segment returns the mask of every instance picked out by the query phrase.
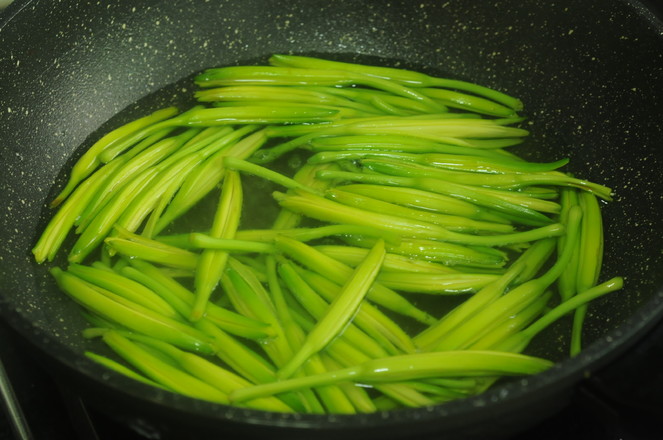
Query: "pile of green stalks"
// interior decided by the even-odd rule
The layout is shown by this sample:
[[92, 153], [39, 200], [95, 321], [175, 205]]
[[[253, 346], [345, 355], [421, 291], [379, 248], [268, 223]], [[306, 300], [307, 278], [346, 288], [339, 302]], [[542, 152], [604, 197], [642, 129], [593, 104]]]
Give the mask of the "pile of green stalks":
[[[432, 405], [481, 393], [503, 377], [541, 373], [554, 362], [523, 353], [535, 336], [561, 317], [574, 320], [569, 336], [570, 356], [580, 352], [583, 320], [589, 301], [623, 287], [619, 277], [600, 282], [603, 238], [600, 204], [611, 201], [611, 189], [561, 171], [568, 159], [536, 164], [514, 154], [508, 148], [527, 141], [520, 100], [478, 85], [401, 69], [353, 64], [299, 56], [273, 55], [266, 66], [238, 66], [210, 69], [195, 77], [197, 106], [184, 111], [167, 107], [113, 130], [91, 146], [70, 170], [69, 181], [52, 203], [54, 215], [33, 249], [36, 262], [52, 264], [50, 271], [61, 290], [79, 304], [90, 325], [82, 336], [101, 339], [111, 350], [104, 354], [88, 352], [87, 357], [136, 380], [177, 393], [217, 403], [278, 412], [354, 414]], [[52, 260], [67, 247], [68, 267], [57, 267]], [[256, 218], [268, 227], [249, 228]]]

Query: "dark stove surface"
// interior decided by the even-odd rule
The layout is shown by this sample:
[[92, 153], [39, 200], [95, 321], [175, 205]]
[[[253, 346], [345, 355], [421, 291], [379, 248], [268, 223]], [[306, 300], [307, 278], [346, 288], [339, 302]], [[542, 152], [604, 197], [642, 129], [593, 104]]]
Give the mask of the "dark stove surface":
[[[557, 414], [535, 427], [516, 436], [511, 440], [571, 440], [575, 439], [602, 440], [650, 440], [663, 439], [663, 323], [660, 323], [653, 331], [631, 350], [594, 378], [579, 387], [570, 405]], [[0, 355], [24, 415], [26, 423], [30, 432], [22, 437], [13, 432], [10, 420], [19, 416], [0, 412], [0, 440], [20, 439], [49, 440], [143, 440], [155, 437], [147, 433], [138, 433], [87, 406], [77, 395], [55, 383], [49, 374], [36, 364], [30, 355], [20, 350], [12, 334], [5, 325], [0, 323]]]

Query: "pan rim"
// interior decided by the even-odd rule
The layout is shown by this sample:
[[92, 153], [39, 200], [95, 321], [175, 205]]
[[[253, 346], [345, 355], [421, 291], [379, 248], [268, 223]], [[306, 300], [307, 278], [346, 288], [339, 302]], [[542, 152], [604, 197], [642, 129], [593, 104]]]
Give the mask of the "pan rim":
[[[578, 357], [560, 362], [553, 369], [535, 376], [528, 377], [528, 389], [521, 385], [518, 381], [490, 390], [482, 395], [438, 405], [424, 411], [419, 408], [387, 411], [395, 416], [389, 421], [381, 414], [350, 415], [285, 415], [281, 418], [265, 417], [265, 411], [251, 410], [216, 404], [207, 404], [195, 405], [202, 407], [209, 406], [208, 413], [212, 416], [219, 414], [218, 408], [222, 407], [230, 413], [239, 413], [249, 415], [249, 420], [263, 421], [271, 424], [267, 426], [308, 427], [309, 422], [315, 422], [315, 429], [352, 428], [365, 427], [374, 423], [383, 427], [388, 423], [396, 423], [403, 421], [439, 420], [441, 411], [447, 417], [468, 412], [467, 408], [480, 407], [475, 403], [481, 400], [486, 401], [488, 406], [510, 401], [523, 394], [543, 390], [558, 383], [554, 378], [562, 378], [576, 382], [593, 370], [601, 367], [632, 345], [641, 336], [663, 319], [663, 286], [659, 286], [652, 298], [641, 304], [637, 312], [628, 317], [624, 322], [587, 347]], [[69, 367], [84, 368], [83, 373], [93, 380], [99, 381], [98, 377], [92, 376], [91, 372], [103, 371], [96, 364], [71, 350], [64, 344], [51, 337], [45, 332], [38, 333], [34, 331], [36, 327], [32, 327], [27, 334], [34, 337], [32, 342], [50, 355], [61, 349], [68, 354], [64, 359]], [[0, 297], [0, 315], [17, 331], [33, 325], [17, 312], [8, 308], [6, 303]], [[192, 398], [156, 390], [154, 396], [164, 404], [172, 403], [176, 409], [184, 409], [191, 406]], [[16, 0], [0, 16], [0, 30], [24, 8], [36, 1], [32, 0]], [[117, 390], [141, 398], [149, 390], [155, 389], [138, 383], [135, 387], [123, 387]], [[646, 10], [645, 6], [637, 0], [619, 0], [625, 3], [636, 5]], [[652, 23], [663, 30], [662, 22], [658, 20]], [[621, 348], [616, 352], [608, 347], [617, 345]], [[586, 366], [584, 360], [592, 360]], [[237, 417], [233, 416], [232, 420], [237, 422]], [[503, 389], [508, 389], [505, 396]], [[21, 330], [22, 337], [26, 334]], [[221, 418], [217, 420], [231, 420]], [[64, 360], [54, 356], [58, 360]]]
[[576, 357], [564, 359], [545, 372], [520, 378], [494, 387], [479, 395], [425, 407], [397, 409], [366, 414], [301, 414], [275, 413], [207, 402], [145, 385], [102, 367], [72, 349], [25, 318], [18, 312], [7, 307], [7, 302], [0, 298], [0, 315], [12, 329], [51, 359], [78, 374], [84, 374], [87, 379], [124, 396], [142, 403], [166, 408], [184, 416], [208, 419], [215, 423], [232, 422], [247, 426], [254, 425], [263, 428], [279, 428], [324, 431], [340, 431], [377, 428], [415, 423], [438, 422], [468, 415], [475, 415], [480, 411], [489, 412], [499, 406], [504, 410], [511, 406], [526, 404], [532, 397], [552, 394], [563, 385], [576, 386], [627, 351], [650, 330], [663, 320], [663, 286], [659, 286], [655, 295], [640, 306], [638, 310], [616, 327], [583, 349]]

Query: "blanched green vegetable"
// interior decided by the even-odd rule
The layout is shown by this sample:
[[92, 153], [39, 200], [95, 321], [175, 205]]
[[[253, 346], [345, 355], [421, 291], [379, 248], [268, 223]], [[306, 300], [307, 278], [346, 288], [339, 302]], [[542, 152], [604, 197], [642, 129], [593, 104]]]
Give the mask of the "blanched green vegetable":
[[58, 206], [63, 200], [67, 198], [77, 185], [92, 173], [97, 166], [101, 163], [99, 156], [124, 138], [129, 136], [133, 133], [158, 122], [175, 115], [178, 110], [174, 107], [170, 107], [165, 109], [157, 111], [148, 116], [138, 119], [108, 133], [87, 150], [85, 154], [79, 159], [72, 169], [68, 183], [51, 204], [52, 207]]
[[[222, 191], [210, 233], [212, 237], [229, 239], [233, 238], [239, 225], [243, 200], [243, 193], [239, 174], [229, 170], [224, 177]], [[196, 265], [195, 284], [196, 297], [191, 314], [191, 320], [199, 320], [204, 314], [209, 298], [223, 275], [229, 255], [226, 251], [209, 249], [202, 252]]]
[[362, 263], [358, 266], [329, 307], [326, 313], [309, 333], [299, 349], [282, 369], [277, 373], [280, 379], [288, 378], [312, 355], [323, 349], [341, 330], [352, 318], [376, 277], [380, 269], [385, 252], [383, 241], [378, 241]]
[[[566, 173], [567, 157], [534, 163], [508, 150], [516, 144], [526, 149], [530, 132], [521, 125], [522, 102], [508, 94], [470, 83], [406, 70], [287, 55], [273, 55], [266, 66], [234, 66], [206, 70], [195, 77], [199, 104], [183, 112], [170, 106], [113, 130], [89, 148], [74, 166], [66, 184], [51, 205], [59, 207], [32, 250], [38, 263], [51, 262], [51, 273], [60, 289], [83, 308], [83, 315], [91, 325], [82, 335], [105, 342], [115, 356], [86, 352], [88, 358], [137, 381], [202, 400], [275, 412], [355, 414], [440, 404], [484, 392], [502, 376], [538, 374], [554, 365], [550, 361], [527, 355], [530, 342], [553, 322], [575, 313], [569, 352], [577, 355], [587, 303], [622, 287], [620, 276], [601, 282], [603, 235], [600, 203], [613, 201], [611, 188]], [[67, 269], [57, 267], [60, 249], [68, 254]]]
[[351, 380], [370, 383], [394, 382], [431, 377], [456, 377], [461, 375], [472, 377], [489, 377], [494, 375], [533, 374], [544, 371], [553, 365], [551, 362], [540, 359], [500, 352], [462, 351], [403, 355], [369, 361], [356, 367], [339, 370], [320, 375], [246, 388], [235, 391], [229, 396], [232, 401], [237, 402], [258, 397], [262, 397], [307, 386], [317, 386]]

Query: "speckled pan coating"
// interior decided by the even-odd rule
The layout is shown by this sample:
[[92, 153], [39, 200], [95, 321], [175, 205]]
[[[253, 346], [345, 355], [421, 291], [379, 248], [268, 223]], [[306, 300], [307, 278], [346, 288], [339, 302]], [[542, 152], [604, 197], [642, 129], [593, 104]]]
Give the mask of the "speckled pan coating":
[[[81, 1], [16, 1], [0, 17], [0, 264], [0, 311], [5, 319], [49, 357], [55, 357], [70, 370], [77, 370], [77, 380], [104, 398], [111, 411], [129, 422], [169, 431], [167, 420], [190, 420], [219, 432], [306, 438], [335, 438], [394, 438], [428, 432], [445, 432], [452, 438], [469, 438], [491, 432], [509, 432], [525, 423], [533, 423], [550, 413], [585, 372], [605, 364], [663, 314], [663, 111], [663, 24], [636, 2], [599, 0], [519, 1], [342, 1], [292, 0], [91, 2]], [[71, 303], [56, 291], [44, 268], [34, 266], [29, 251], [49, 215], [45, 206], [64, 182], [63, 172], [80, 154], [80, 148], [128, 119], [172, 103], [188, 105], [192, 75], [207, 67], [265, 61], [270, 54], [287, 52], [318, 55], [336, 59], [399, 65], [495, 87], [523, 99], [532, 132], [531, 140], [517, 151], [544, 160], [570, 157], [573, 173], [615, 188], [617, 201], [605, 207], [607, 251], [604, 274], [626, 276], [626, 289], [592, 306], [587, 329], [592, 345], [582, 355], [541, 376], [512, 383], [483, 396], [437, 407], [353, 417], [282, 416], [215, 406], [149, 389], [105, 373], [76, 354], [82, 343], [78, 331], [82, 323]], [[557, 358], [564, 349], [556, 341], [568, 328], [561, 324], [541, 340], [541, 353]], [[160, 416], [147, 422], [152, 411]]]

